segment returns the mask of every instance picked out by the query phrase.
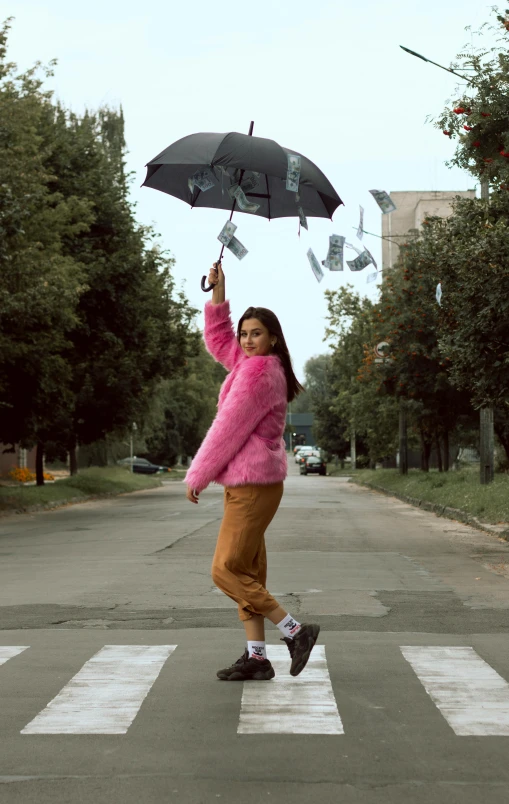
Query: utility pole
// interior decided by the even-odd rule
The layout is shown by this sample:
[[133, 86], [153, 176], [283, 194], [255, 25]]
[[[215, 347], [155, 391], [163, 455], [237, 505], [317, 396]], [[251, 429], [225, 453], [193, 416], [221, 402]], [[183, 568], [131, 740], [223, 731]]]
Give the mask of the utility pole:
[[[494, 478], [494, 411], [493, 406], [483, 406], [480, 410], [480, 484], [485, 485], [490, 484]], [[489, 179], [481, 179], [481, 197], [486, 203], [486, 217], [488, 217], [489, 195]]]
[[133, 438], [134, 434], [137, 430], [137, 426], [135, 422], [133, 422], [132, 425], [130, 437], [130, 470], [132, 474], [133, 472]]
[[356, 469], [356, 436], [355, 429], [352, 429], [351, 433], [350, 442], [351, 469], [353, 470]]
[[407, 414], [404, 400], [400, 398], [399, 415], [399, 472], [403, 475], [408, 475], [408, 450], [407, 427]]

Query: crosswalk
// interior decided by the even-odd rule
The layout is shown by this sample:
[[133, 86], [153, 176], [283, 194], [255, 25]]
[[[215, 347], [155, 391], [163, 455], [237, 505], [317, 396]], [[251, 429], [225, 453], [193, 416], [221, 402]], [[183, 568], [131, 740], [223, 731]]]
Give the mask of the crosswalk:
[[[20, 732], [24, 735], [89, 734], [126, 734], [164, 667], [178, 649], [178, 645], [105, 645], [85, 662], [81, 668]], [[430, 699], [456, 736], [509, 736], [509, 683], [471, 647], [414, 645], [398, 647], [399, 660], [408, 663]], [[290, 676], [287, 646], [267, 645], [268, 654], [277, 676], [269, 682], [246, 682], [243, 686], [237, 728], [238, 735], [267, 734], [316, 734], [338, 736], [345, 734], [327, 665], [326, 646], [316, 645], [306, 669], [297, 679]], [[30, 646], [0, 646], [0, 667], [9, 662], [30, 662]], [[2, 671], [0, 671], [0, 696], [2, 689]]]

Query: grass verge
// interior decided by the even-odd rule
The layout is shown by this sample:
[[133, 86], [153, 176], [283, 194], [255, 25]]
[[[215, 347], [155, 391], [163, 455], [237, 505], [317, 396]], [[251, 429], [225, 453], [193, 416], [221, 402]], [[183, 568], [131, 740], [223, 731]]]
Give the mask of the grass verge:
[[8, 487], [0, 487], [0, 512], [10, 512], [21, 511], [38, 507], [50, 507], [71, 502], [77, 502], [92, 497], [116, 494], [158, 487], [162, 485], [161, 475], [141, 475], [132, 473], [121, 467], [106, 467], [81, 470], [78, 475], [60, 480], [42, 487], [32, 486]]
[[434, 471], [427, 473], [417, 470], [410, 470], [407, 476], [402, 475], [396, 470], [389, 469], [356, 471], [353, 477], [353, 482], [380, 487], [389, 492], [414, 498], [418, 500], [459, 510], [486, 523], [496, 524], [509, 523], [509, 476], [505, 474], [495, 475], [494, 483], [484, 486], [479, 485], [479, 468], [469, 468], [445, 473]]

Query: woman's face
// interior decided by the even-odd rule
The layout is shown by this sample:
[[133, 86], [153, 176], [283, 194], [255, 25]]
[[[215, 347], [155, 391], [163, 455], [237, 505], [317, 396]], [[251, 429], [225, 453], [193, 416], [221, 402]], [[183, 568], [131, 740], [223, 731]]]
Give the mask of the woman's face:
[[271, 337], [268, 329], [257, 319], [245, 319], [242, 323], [240, 334], [240, 344], [242, 348], [247, 356], [262, 355], [267, 355], [271, 352], [272, 348], [271, 340], [274, 340], [274, 336]]

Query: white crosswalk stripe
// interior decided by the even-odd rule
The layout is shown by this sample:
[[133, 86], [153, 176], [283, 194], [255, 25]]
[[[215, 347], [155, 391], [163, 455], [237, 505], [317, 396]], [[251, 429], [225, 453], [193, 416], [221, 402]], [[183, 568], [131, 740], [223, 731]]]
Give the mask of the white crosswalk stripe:
[[271, 681], [254, 681], [244, 682], [238, 730], [238, 734], [324, 734], [339, 735], [344, 733], [342, 722], [339, 715], [328, 671], [324, 645], [315, 646], [305, 670], [296, 679], [289, 674], [289, 655], [287, 647], [267, 645], [267, 654], [274, 668], [276, 675]]
[[2, 665], [12, 658], [27, 650], [29, 646], [0, 646], [0, 665]]
[[167, 659], [175, 649], [175, 645], [140, 646], [136, 645], [106, 645], [93, 657], [82, 668], [50, 703], [22, 730], [21, 734], [124, 734], [130, 726]]
[[470, 647], [404, 646], [400, 650], [411, 665], [430, 697], [458, 736], [509, 736], [509, 684]]
[[[51, 701], [22, 730], [20, 734], [126, 734], [167, 660], [176, 649], [177, 645], [106, 645], [91, 657]], [[413, 645], [399, 648], [440, 713], [458, 736], [509, 736], [509, 683], [470, 647], [450, 647]], [[315, 646], [305, 671], [295, 679], [289, 675], [290, 658], [286, 646], [268, 645], [267, 651], [276, 673], [275, 678], [267, 682], [244, 682], [237, 734], [304, 734], [343, 735], [344, 731], [329, 674], [324, 645]], [[28, 650], [30, 646], [0, 646], [0, 666]], [[32, 662], [32, 649], [22, 662]], [[398, 649], [394, 646], [394, 659], [398, 657]]]

